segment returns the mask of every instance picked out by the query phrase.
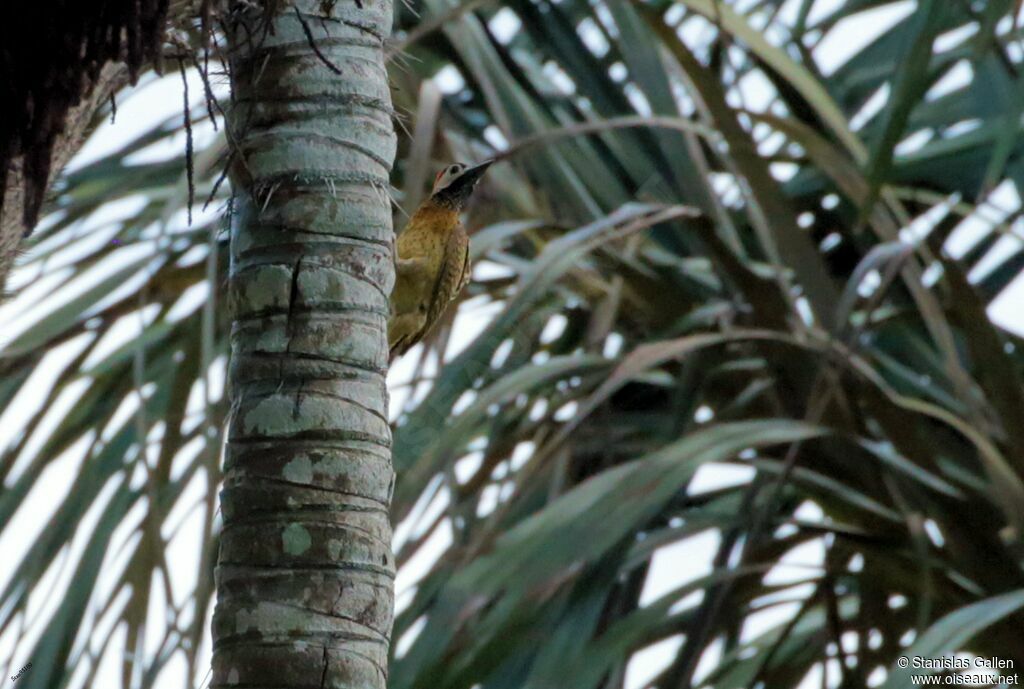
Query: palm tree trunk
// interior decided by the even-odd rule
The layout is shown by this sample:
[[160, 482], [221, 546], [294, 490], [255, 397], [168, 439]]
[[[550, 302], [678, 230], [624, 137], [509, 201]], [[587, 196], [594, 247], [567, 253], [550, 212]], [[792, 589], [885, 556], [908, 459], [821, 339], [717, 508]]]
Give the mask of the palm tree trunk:
[[[63, 124], [63, 129], [56, 139], [51, 153], [50, 174], [51, 182], [83, 146], [98, 111], [109, 102], [113, 94], [128, 84], [130, 80], [129, 69], [122, 63], [110, 62], [103, 67], [96, 81], [78, 104], [69, 110]], [[25, 199], [24, 161], [20, 157], [9, 165], [6, 185], [2, 192], [4, 196], [0, 218], [0, 299], [9, 272], [14, 264], [22, 238], [34, 228], [24, 224], [23, 206]]]
[[233, 18], [229, 41], [234, 100], [230, 132], [236, 151], [232, 168], [235, 213], [231, 237], [232, 361], [229, 377], [233, 413], [228, 436], [222, 506], [224, 524], [218, 565], [212, 686], [337, 687], [384, 688], [392, 620], [394, 564], [390, 544], [389, 502], [393, 486], [386, 390], [388, 296], [393, 283], [393, 237], [387, 187], [396, 144], [382, 42], [391, 28], [391, 0], [297, 0], [269, 3], [269, 23], [253, 9]]

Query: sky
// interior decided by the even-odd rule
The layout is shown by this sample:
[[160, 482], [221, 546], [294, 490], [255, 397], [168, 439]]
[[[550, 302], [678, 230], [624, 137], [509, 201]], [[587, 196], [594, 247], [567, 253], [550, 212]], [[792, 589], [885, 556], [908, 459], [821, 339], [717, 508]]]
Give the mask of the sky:
[[[70, 165], [75, 169], [106, 154], [159, 122], [182, 112], [180, 75], [148, 79], [119, 98], [116, 121], [102, 125]], [[50, 514], [48, 508], [64, 498], [72, 486], [80, 452], [70, 451], [49, 466], [26, 505], [0, 533], [0, 553], [21, 553], [39, 534]], [[658, 550], [640, 598], [644, 605], [682, 584], [709, 573], [719, 536], [709, 531]], [[823, 73], [828, 75], [881, 31], [908, 16], [916, 4], [909, 0], [874, 9], [840, 23], [814, 52]], [[171, 546], [171, 561], [177, 563], [172, 591], [184, 597], [190, 589], [198, 555], [200, 521], [190, 512], [168, 515], [168, 531], [181, 527]], [[33, 310], [24, 307], [59, 297], [47, 294], [48, 282], [29, 270], [12, 276], [12, 288], [26, 287], [20, 298], [0, 307], [0, 331], [9, 337], [32, 326]], [[990, 225], [1021, 205], [1012, 183], [998, 188], [985, 217], [974, 217], [959, 227], [950, 244], [954, 256], [963, 253]], [[396, 598], [399, 608], [409, 603], [416, 584], [450, 542], [450, 532], [443, 529], [398, 574]], [[635, 654], [627, 669], [627, 689], [641, 689], [672, 657], [682, 638], [673, 637]], [[42, 369], [31, 387], [37, 397], [20, 399], [0, 416], [0, 445], [10, 441], [20, 424], [39, 406], [57, 366]], [[42, 587], [48, 595], [35, 597], [29, 611], [44, 621], [70, 583], [71, 564], [85, 541], [78, 537], [72, 550], [46, 576], [52, 585]], [[768, 575], [776, 583], [799, 581], [823, 561], [824, 544], [815, 540], [787, 554], [784, 565]], [[991, 307], [990, 316], [1001, 325], [1024, 336], [1024, 281], [1018, 279]], [[501, 305], [484, 306], [470, 302], [459, 313], [449, 354], [455, 354], [479, 333]], [[701, 469], [689, 490], [694, 494], [750, 479], [751, 470], [744, 467], [710, 465]], [[30, 626], [22, 636], [9, 632], [0, 638], [0, 659], [16, 670], [31, 659], [26, 654], [38, 637], [42, 625]], [[396, 544], [408, 538], [416, 524], [445, 508], [446, 492], [441, 488], [432, 501], [418, 506], [406, 522], [396, 526]], [[409, 398], [404, 384], [411, 374], [415, 356], [408, 356], [390, 372], [393, 418]], [[131, 208], [131, 199], [112, 205], [84, 221], [81, 232], [93, 232], [102, 240], [104, 230]], [[744, 636], [756, 635], [789, 616], [799, 603], [790, 603], [765, 614], [743, 629]], [[110, 654], [103, 658], [94, 686], [113, 687], [120, 686], [120, 659]], [[184, 664], [176, 660], [162, 673], [156, 689], [178, 689], [186, 684]], [[155, 146], [138, 155], [138, 159], [158, 160], [179, 155], [185, 141], [181, 139]], [[519, 21], [511, 11], [502, 11], [494, 18], [491, 28], [498, 37], [513, 35]], [[764, 85], [753, 80], [743, 84], [745, 101], [755, 108], [770, 96]], [[461, 86], [458, 71], [450, 67], [440, 71], [435, 79], [442, 92], [456, 92]], [[127, 520], [115, 543], [131, 544], [133, 529], [141, 515]], [[987, 260], [990, 268], [1018, 239], [1004, 238]], [[109, 347], [128, 341], [138, 332], [139, 325], [126, 324]], [[828, 14], [835, 0], [816, 1], [809, 22]], [[182, 310], [200, 308], [206, 294], [200, 289], [183, 301]], [[189, 91], [198, 105], [203, 89], [197, 73], [189, 73]], [[168, 606], [158, 598], [151, 608], [152, 619], [165, 619]], [[821, 511], [808, 502], [799, 516], [813, 521], [821, 518]], [[582, 35], [599, 52], [600, 33], [581, 28]], [[398, 654], [407, 649], [418, 629], [395, 641]], [[206, 126], [196, 129], [197, 146], [216, 134]], [[939, 87], [947, 90], [971, 75], [960, 72]], [[702, 659], [698, 677], [716, 663], [714, 652]], [[57, 419], [74, 403], [73, 395], [59, 405], [52, 415]], [[819, 671], [808, 676], [803, 687], [819, 687], [822, 681]], [[475, 270], [478, 279], [496, 268], [484, 261]], [[114, 557], [109, 565], [110, 579], [124, 566]], [[98, 517], [99, 509], [91, 511], [80, 531], [87, 535], [90, 520]], [[200, 483], [188, 489], [199, 497], [207, 487]], [[0, 587], [5, 584], [11, 573], [0, 568]], [[70, 346], [53, 360], [74, 355]], [[692, 596], [677, 604], [686, 607], [697, 602]], [[793, 12], [799, 3], [791, 0], [784, 11]], [[525, 447], [523, 456], [512, 459], [513, 463], [524, 461], [530, 450]], [[100, 620], [96, 638], [108, 630]], [[455, 468], [458, 474], [472, 468], [468, 465]], [[885, 98], [867, 108], [880, 108]], [[959, 37], [943, 37], [952, 45]], [[183, 499], [179, 504], [190, 505], [193, 500]], [[25, 460], [14, 474], [28, 466]], [[208, 643], [202, 657], [208, 658]]]

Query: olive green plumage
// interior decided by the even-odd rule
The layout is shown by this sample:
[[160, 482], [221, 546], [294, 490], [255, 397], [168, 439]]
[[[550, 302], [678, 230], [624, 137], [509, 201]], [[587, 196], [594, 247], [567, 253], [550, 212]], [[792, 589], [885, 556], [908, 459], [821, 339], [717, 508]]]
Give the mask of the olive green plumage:
[[459, 218], [459, 214], [488, 165], [489, 161], [475, 167], [453, 164], [438, 174], [431, 194], [415, 212], [397, 242], [396, 282], [391, 297], [391, 315], [388, 326], [388, 337], [391, 359], [404, 354], [430, 331], [448, 306], [459, 294], [470, 280], [469, 238]]

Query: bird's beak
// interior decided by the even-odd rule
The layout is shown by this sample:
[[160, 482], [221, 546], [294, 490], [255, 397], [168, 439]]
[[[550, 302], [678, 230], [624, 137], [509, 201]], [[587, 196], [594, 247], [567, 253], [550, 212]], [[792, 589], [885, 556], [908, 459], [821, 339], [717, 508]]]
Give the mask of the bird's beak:
[[434, 198], [453, 205], [460, 209], [471, 195], [477, 184], [485, 172], [495, 160], [492, 159], [466, 169], [446, 187], [435, 194]]
[[468, 185], [475, 185], [480, 179], [489, 167], [495, 162], [493, 158], [485, 161], [474, 167], [468, 168], [461, 177]]

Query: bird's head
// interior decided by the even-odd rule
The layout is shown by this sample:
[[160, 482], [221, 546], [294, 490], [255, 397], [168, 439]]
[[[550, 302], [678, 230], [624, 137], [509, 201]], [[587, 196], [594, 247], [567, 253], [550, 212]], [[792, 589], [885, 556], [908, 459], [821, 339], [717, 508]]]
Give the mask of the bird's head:
[[440, 170], [436, 176], [431, 195], [431, 199], [436, 203], [459, 210], [463, 208], [483, 174], [494, 161], [488, 160], [478, 165], [470, 167], [460, 163], [454, 163]]

